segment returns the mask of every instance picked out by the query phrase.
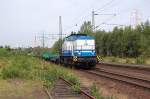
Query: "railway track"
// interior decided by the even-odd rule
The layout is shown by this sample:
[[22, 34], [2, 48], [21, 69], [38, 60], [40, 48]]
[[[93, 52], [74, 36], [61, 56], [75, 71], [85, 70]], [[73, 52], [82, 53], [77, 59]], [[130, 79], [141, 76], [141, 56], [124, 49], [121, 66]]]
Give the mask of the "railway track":
[[95, 99], [95, 98], [85, 91], [81, 89], [80, 92], [81, 93], [74, 92], [71, 87], [73, 84], [69, 82], [62, 78], [59, 78], [54, 86], [54, 87], [51, 92], [50, 99]]
[[93, 69], [95, 70], [89, 70], [85, 71], [85, 72], [96, 75], [97, 76], [101, 76], [115, 80], [116, 80], [130, 84], [144, 88], [150, 90], [150, 79], [143, 78], [143, 76], [141, 77], [133, 75], [128, 75], [130, 74], [115, 71], [106, 69], [98, 68]]
[[[97, 65], [95, 69], [91, 70], [80, 70], [83, 72], [97, 76], [103, 77], [118, 81], [122, 83], [124, 83], [135, 86], [139, 88], [139, 87], [145, 90], [145, 89], [149, 91], [150, 91], [150, 67], [146, 66], [134, 65], [127, 65], [106, 63], [101, 63]], [[72, 98], [75, 99], [95, 99], [93, 98], [81, 98], [82, 96], [77, 97], [79, 98]], [[71, 99], [69, 98], [57, 98], [60, 99]]]
[[113, 63], [100, 62], [99, 61], [98, 66], [107, 66], [108, 68], [108, 66], [112, 67], [121, 68], [127, 68], [136, 70], [145, 71], [143, 72], [148, 71], [150, 74], [150, 65], [145, 65], [131, 64], [127, 64], [115, 63], [111, 62]]

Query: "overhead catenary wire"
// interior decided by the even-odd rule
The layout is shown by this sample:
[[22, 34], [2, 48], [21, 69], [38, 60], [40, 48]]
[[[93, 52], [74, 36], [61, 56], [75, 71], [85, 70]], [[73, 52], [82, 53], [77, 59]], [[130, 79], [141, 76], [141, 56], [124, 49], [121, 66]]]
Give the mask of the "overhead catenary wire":
[[[95, 6], [95, 2], [93, 2], [88, 8], [84, 9], [85, 10], [81, 12], [83, 13], [80, 13], [78, 17], [74, 18], [72, 21], [78, 20], [80, 18], [86, 13], [87, 13], [87, 10], [88, 12], [90, 8], [91, 11], [91, 6], [92, 8], [94, 4]], [[89, 12], [88, 13], [89, 16]], [[87, 16], [87, 15], [86, 14], [86, 16]]]
[[113, 16], [108, 17], [108, 18], [98, 25], [95, 27], [97, 28], [107, 22], [111, 20], [112, 20], [113, 17], [115, 17], [115, 15]]
[[[37, 41], [40, 41], [41, 43], [41, 45], [43, 48], [47, 46], [45, 46], [47, 41], [51, 39], [55, 40], [58, 39], [58, 35], [56, 34], [49, 34], [44, 32], [38, 35], [36, 35], [35, 41], [36, 39], [36, 44], [35, 44], [37, 47]], [[54, 36], [55, 36], [55, 37], [54, 38]]]
[[103, 8], [111, 4], [111, 3], [115, 1], [116, 0], [112, 0], [108, 2], [101, 7], [95, 10], [96, 11], [102, 10]]
[[[76, 22], [70, 26], [68, 26], [65, 30], [65, 31], [68, 30], [72, 29], [74, 27], [79, 25], [76, 23], [78, 23], [82, 20], [79, 19], [83, 18], [83, 16], [86, 12], [87, 14], [87, 10], [88, 12], [89, 10], [95, 3], [95, 2], [91, 4], [88, 8], [84, 9], [85, 10], [81, 12], [83, 13], [78, 14], [80, 15], [76, 17], [70, 22], [77, 21], [77, 22]], [[90, 17], [89, 12], [88, 15], [84, 16], [84, 18], [88, 17], [89, 15]]]
[[105, 25], [110, 25], [119, 26], [122, 27], [127, 25], [121, 24], [109, 23], [102, 23]]
[[[127, 13], [129, 9], [128, 9], [126, 10], [125, 10], [115, 14], [113, 14], [115, 15], [111, 14], [114, 15], [109, 17], [98, 25], [95, 27], [97, 28], [101, 26], [102, 25], [111, 25], [114, 26], [112, 25], [117, 26], [127, 26], [125, 24], [121, 24], [111, 23], [105, 23], [111, 20], [115, 17], [120, 15], [123, 14]], [[105, 14], [104, 13], [104, 15], [105, 15]], [[107, 15], [107, 14], [106, 13], [106, 15]]]
[[[116, 0], [112, 0], [108, 2], [101, 7], [94, 11], [97, 11], [103, 9], [110, 4]], [[63, 31], [65, 31], [69, 30], [74, 27], [77, 26], [78, 26], [78, 25], [81, 20], [78, 20], [76, 23], [71, 26], [70, 26]], [[82, 19], [85, 19], [86, 17], [91, 16], [91, 12], [89, 13], [87, 13], [89, 14], [85, 16], [81, 16], [75, 18], [75, 19], [79, 18], [77, 19], [81, 19], [81, 18], [82, 17]]]

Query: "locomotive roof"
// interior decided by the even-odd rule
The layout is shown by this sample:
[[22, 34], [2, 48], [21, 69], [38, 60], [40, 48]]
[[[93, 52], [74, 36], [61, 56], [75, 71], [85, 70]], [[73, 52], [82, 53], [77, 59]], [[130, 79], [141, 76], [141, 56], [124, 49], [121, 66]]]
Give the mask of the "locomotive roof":
[[87, 34], [72, 34], [69, 36], [87, 36]]
[[81, 40], [93, 40], [93, 37], [89, 36], [88, 36], [85, 34], [71, 34], [70, 36], [66, 37], [66, 40], [73, 41], [74, 40], [78, 40], [76, 39]]

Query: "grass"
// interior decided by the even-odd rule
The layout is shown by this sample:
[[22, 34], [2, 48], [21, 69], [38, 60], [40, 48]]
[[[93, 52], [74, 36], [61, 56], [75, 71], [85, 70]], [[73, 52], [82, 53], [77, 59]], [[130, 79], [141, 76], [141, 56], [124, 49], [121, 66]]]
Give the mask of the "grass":
[[3, 57], [3, 60], [0, 61], [0, 70], [1, 70], [0, 74], [1, 78], [6, 79], [13, 79], [17, 78], [22, 79], [32, 79], [45, 80], [49, 80], [53, 82], [54, 81], [60, 76], [62, 76], [66, 78], [72, 82], [74, 83], [78, 83], [78, 81], [76, 77], [69, 71], [68, 70], [63, 68], [64, 67], [59, 67], [54, 64], [46, 63], [42, 60], [35, 57], [33, 57], [25, 55], [14, 55], [7, 57]]
[[91, 94], [97, 99], [104, 99], [100, 93], [100, 91], [94, 82], [93, 85], [91, 87]]
[[80, 88], [81, 90], [80, 83], [77, 83], [73, 85], [72, 88], [75, 92], [80, 93]]
[[[40, 99], [40, 96], [43, 99], [48, 99], [48, 98], [43, 91], [42, 87], [40, 86], [42, 86], [42, 82], [29, 80], [22, 80], [14, 79], [12, 80], [0, 80], [0, 99]], [[40, 93], [39, 95], [35, 93]]]
[[145, 64], [146, 62], [145, 58], [143, 57], [140, 57], [136, 58], [136, 63], [139, 64]]
[[51, 64], [35, 57], [29, 56], [22, 53], [10, 52], [6, 50], [2, 49], [0, 49], [0, 79], [3, 80], [16, 79], [27, 80], [38, 81], [42, 82], [43, 87], [50, 88], [52, 87], [58, 77], [62, 76], [63, 77], [75, 84], [75, 89], [77, 89], [76, 86], [79, 86], [79, 81], [76, 76], [67, 69], [64, 68], [60, 66], [56, 66], [55, 64]]
[[103, 60], [101, 61], [108, 62], [114, 62], [128, 64], [145, 64], [150, 65], [150, 58], [140, 57], [134, 58], [124, 57], [120, 58], [122, 57], [107, 56], [102, 58]]
[[0, 74], [2, 79], [14, 79], [16, 78], [23, 79], [40, 80], [44, 82], [44, 85], [52, 85], [47, 83], [49, 82], [52, 83], [59, 77], [62, 76], [66, 78], [70, 81], [76, 84], [77, 83], [79, 83], [76, 77], [70, 72], [66, 69], [62, 68], [64, 67], [59, 67], [53, 64], [45, 63], [41, 60], [34, 57], [24, 56], [15, 56], [14, 58], [14, 55], [11, 59], [10, 58], [11, 62], [10, 64], [6, 64], [6, 66], [2, 67], [1, 70], [1, 74]]
[[[53, 86], [55, 82], [60, 76], [73, 83], [74, 84], [72, 87], [72, 88], [75, 92], [80, 93], [80, 82], [78, 78], [70, 71], [69, 70], [57, 65], [46, 62], [40, 59], [35, 57], [29, 56], [21, 52], [9, 51], [8, 51], [5, 49], [0, 49], [0, 98], [9, 95], [9, 93], [12, 93], [12, 95], [5, 98], [7, 99], [11, 99], [11, 97], [17, 97], [28, 96], [28, 95], [30, 96], [25, 98], [29, 99], [33, 99], [32, 93], [35, 92], [36, 88], [40, 88], [39, 90], [43, 88], [43, 87], [46, 88], [51, 89]], [[112, 98], [105, 98], [101, 95], [100, 91], [94, 83], [92, 87], [91, 86], [91, 91], [92, 95], [96, 97], [96, 99], [114, 99]], [[117, 60], [117, 58], [112, 58], [113, 57], [110, 58], [113, 62]], [[19, 82], [16, 87], [16, 83], [14, 86], [14, 82]]]
[[95, 83], [94, 82], [90, 89], [91, 93], [95, 98], [96, 99], [116, 99], [112, 96], [108, 96], [104, 97], [101, 92], [99, 88], [97, 87]]

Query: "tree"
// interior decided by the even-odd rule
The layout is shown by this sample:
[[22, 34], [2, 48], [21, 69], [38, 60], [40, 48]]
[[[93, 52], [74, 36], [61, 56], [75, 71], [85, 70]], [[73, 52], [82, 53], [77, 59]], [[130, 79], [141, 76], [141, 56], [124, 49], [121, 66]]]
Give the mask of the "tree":
[[[145, 21], [147, 22], [140, 24], [142, 25], [138, 25], [135, 29], [131, 28], [131, 26], [127, 26], [124, 28], [120, 28], [116, 27], [111, 31], [108, 32], [99, 30], [94, 33], [92, 33], [92, 27], [91, 22], [87, 21], [89, 22], [84, 22], [81, 27], [79, 32], [77, 33], [83, 33], [94, 37], [95, 38], [96, 46], [96, 53], [100, 55], [109, 56], [127, 57], [132, 57], [145, 56], [149, 57], [150, 55], [150, 25], [149, 21]], [[54, 51], [52, 52], [58, 53], [60, 48], [60, 44], [62, 43], [60, 40], [56, 42], [55, 43], [52, 49]]]
[[107, 32], [103, 31], [96, 31], [95, 40], [96, 38], [96, 50], [97, 54], [105, 55], [110, 56], [128, 57], [137, 57], [142, 55], [145, 56], [150, 56], [150, 24], [148, 21], [144, 23], [140, 25], [139, 25], [134, 29], [131, 28], [131, 26], [127, 26], [124, 28], [120, 28], [116, 27], [112, 30], [114, 31]]
[[92, 26], [90, 21], [86, 22], [85, 22], [81, 25], [80, 30], [78, 33], [82, 33], [90, 35], [92, 32]]
[[9, 51], [11, 50], [11, 47], [9, 45], [5, 45], [5, 49]]
[[52, 48], [52, 53], [59, 54], [61, 47], [63, 40], [62, 42], [59, 38], [59, 40], [55, 42]]

